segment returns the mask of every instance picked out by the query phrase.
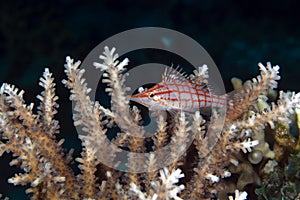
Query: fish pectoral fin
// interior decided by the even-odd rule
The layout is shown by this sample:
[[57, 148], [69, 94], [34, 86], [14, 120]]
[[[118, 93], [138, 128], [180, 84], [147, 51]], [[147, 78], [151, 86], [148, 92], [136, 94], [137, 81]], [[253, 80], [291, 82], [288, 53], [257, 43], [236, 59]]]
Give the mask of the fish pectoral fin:
[[178, 112], [178, 110], [173, 109], [169, 109], [167, 110], [171, 117], [174, 118]]

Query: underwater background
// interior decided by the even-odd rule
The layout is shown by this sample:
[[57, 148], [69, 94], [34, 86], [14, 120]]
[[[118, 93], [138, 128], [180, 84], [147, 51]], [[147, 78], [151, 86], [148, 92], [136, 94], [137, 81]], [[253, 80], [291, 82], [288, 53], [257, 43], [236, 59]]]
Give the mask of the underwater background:
[[[194, 39], [205, 48], [215, 62], [221, 72], [227, 91], [233, 90], [229, 79], [235, 76], [246, 80], [259, 74], [257, 63], [271, 61], [273, 65], [279, 64], [280, 72], [279, 90], [300, 91], [300, 16], [299, 12], [300, 1], [270, 1], [208, 0], [204, 1], [190, 0], [139, 1], [128, 0], [72, 1], [32, 1], [8, 1], [2, 0], [0, 4], [0, 83], [5, 82], [11, 83], [26, 91], [24, 97], [26, 101], [38, 104], [36, 97], [42, 90], [38, 85], [39, 78], [45, 67], [49, 67], [55, 78], [60, 107], [57, 118], [60, 122], [61, 133], [57, 138], [66, 138], [65, 149], [75, 148], [75, 157], [80, 156], [81, 146], [72, 123], [72, 112], [69, 100], [69, 92], [60, 81], [65, 78], [64, 71], [65, 56], [69, 55], [77, 60], [83, 60], [94, 47], [107, 38], [122, 31], [134, 28], [152, 26], [168, 28], [184, 33]], [[7, 179], [12, 176], [19, 169], [8, 166], [11, 154], [6, 154], [0, 158], [1, 165], [0, 176], [0, 192], [12, 199], [27, 199], [23, 187], [7, 184]], [[78, 170], [74, 164], [74, 171]], [[141, 57], [147, 57], [147, 53]]]

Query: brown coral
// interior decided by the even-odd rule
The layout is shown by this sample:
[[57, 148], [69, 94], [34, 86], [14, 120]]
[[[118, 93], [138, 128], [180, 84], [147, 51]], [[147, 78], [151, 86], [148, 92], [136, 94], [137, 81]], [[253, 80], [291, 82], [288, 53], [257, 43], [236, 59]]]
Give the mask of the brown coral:
[[[145, 130], [139, 124], [140, 118], [138, 110], [129, 106], [130, 96], [126, 95], [125, 78], [123, 73], [128, 62], [128, 58], [120, 63], [114, 49], [105, 48], [104, 55], [99, 56], [102, 62], [94, 65], [104, 71], [104, 82], [109, 84], [107, 90], [112, 99], [112, 110], [106, 109], [97, 102], [93, 102], [88, 95], [90, 91], [84, 79], [84, 70], [79, 69], [80, 62], [75, 62], [68, 56], [66, 60], [65, 71], [68, 78], [62, 82], [71, 90], [70, 98], [75, 104], [73, 116], [75, 126], [81, 127], [86, 134], [78, 136], [82, 141], [83, 148], [82, 157], [76, 159], [82, 174], [75, 176], [69, 165], [71, 159], [70, 154], [64, 155], [61, 145], [63, 141], [56, 141], [55, 135], [60, 127], [54, 118], [57, 106], [53, 79], [50, 72], [46, 69], [39, 83], [45, 89], [38, 98], [41, 102], [37, 114], [33, 114], [33, 105], [26, 105], [23, 99], [23, 92], [8, 84], [3, 84], [0, 91], [0, 111], [1, 151], [13, 152], [16, 158], [10, 164], [19, 166], [25, 172], [9, 179], [10, 183], [17, 185], [31, 185], [27, 192], [31, 193], [32, 199], [185, 199], [208, 199], [232, 192], [237, 188], [243, 191], [245, 185], [250, 183], [240, 184], [243, 175], [253, 176], [253, 171], [247, 168], [252, 166], [244, 160], [241, 152], [248, 153], [258, 144], [258, 140], [253, 140], [257, 131], [263, 130], [268, 124], [273, 128], [275, 122], [289, 123], [289, 116], [300, 103], [300, 94], [280, 92], [280, 96], [277, 104], [273, 103], [262, 111], [256, 110], [253, 106], [257, 101], [259, 97], [265, 100], [268, 89], [276, 87], [276, 82], [279, 78], [278, 74], [279, 66], [272, 67], [269, 62], [266, 67], [259, 63], [261, 75], [247, 85], [232, 93], [234, 98], [230, 105], [235, 105], [235, 109], [229, 106], [228, 116], [223, 127], [219, 127], [220, 113], [213, 109], [211, 120], [205, 121], [199, 112], [192, 114], [180, 112], [172, 119], [175, 123], [174, 127], [170, 128], [161, 113], [157, 113], [158, 130], [154, 136], [146, 139], [154, 141], [152, 150], [158, 150], [164, 147], [169, 143], [176, 144], [177, 148], [172, 148], [168, 155], [162, 154], [158, 156], [150, 152], [145, 163], [138, 159], [139, 153], [146, 153], [145, 142]], [[121, 166], [117, 159], [120, 148], [127, 148], [132, 152], [137, 153], [126, 158], [126, 167], [130, 171], [121, 173], [113, 169], [103, 167], [106, 171], [105, 178], [96, 177], [95, 172], [103, 159], [116, 169]], [[121, 125], [119, 135], [113, 141], [109, 141], [106, 136], [106, 123]], [[158, 163], [167, 156], [174, 161], [163, 169], [157, 169]], [[235, 191], [236, 199], [245, 199], [246, 193]], [[186, 152], [186, 143], [192, 139], [187, 135], [193, 135], [193, 143]], [[234, 172], [239, 174], [238, 181], [228, 179]], [[207, 128], [212, 128], [215, 134], [206, 134]], [[208, 77], [196, 77], [200, 74], [194, 73], [194, 79], [198, 80]], [[136, 169], [144, 169], [144, 173], [132, 173]], [[190, 114], [193, 119], [191, 124], [186, 121]], [[193, 157], [192, 164], [186, 161]], [[229, 181], [234, 187], [229, 188]]]

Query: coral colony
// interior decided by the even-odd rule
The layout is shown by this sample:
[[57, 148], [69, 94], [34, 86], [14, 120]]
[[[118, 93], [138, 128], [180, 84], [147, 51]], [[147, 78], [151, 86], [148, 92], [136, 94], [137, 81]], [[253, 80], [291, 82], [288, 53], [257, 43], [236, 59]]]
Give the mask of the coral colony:
[[[37, 113], [33, 113], [33, 104], [26, 104], [23, 99], [23, 92], [12, 85], [4, 83], [0, 90], [0, 107], [1, 155], [5, 152], [13, 152], [14, 159], [8, 164], [20, 166], [22, 172], [8, 179], [10, 184], [28, 186], [26, 192], [31, 199], [143, 199], [147, 200], [184, 199], [220, 199], [241, 200], [249, 198], [266, 199], [300, 199], [299, 187], [300, 169], [300, 146], [299, 133], [291, 134], [290, 126], [300, 124], [299, 110], [300, 104], [300, 93], [280, 91], [277, 98], [274, 90], [277, 86], [279, 67], [275, 66], [259, 64], [260, 75], [243, 84], [239, 79], [232, 79], [235, 91], [229, 95], [225, 121], [223, 127], [219, 129], [221, 115], [217, 109], [212, 109], [210, 119], [204, 119], [201, 111], [187, 112], [180, 110], [165, 118], [160, 110], [156, 110], [157, 130], [150, 138], [135, 137], [130, 133], [141, 134], [145, 132], [144, 127], [139, 125], [142, 119], [137, 108], [129, 105], [131, 97], [126, 94], [125, 78], [124, 71], [129, 59], [119, 62], [114, 48], [110, 50], [106, 47], [98, 63], [93, 64], [103, 72], [103, 82], [107, 84], [106, 90], [111, 98], [111, 109], [104, 108], [99, 102], [93, 102], [88, 95], [90, 91], [84, 79], [84, 70], [80, 69], [80, 62], [75, 62], [70, 57], [66, 58], [65, 71], [67, 78], [62, 82], [71, 92], [70, 99], [75, 104], [73, 116], [75, 126], [80, 127], [86, 134], [80, 136], [83, 148], [80, 158], [74, 159], [79, 165], [80, 173], [76, 176], [70, 166], [73, 161], [72, 151], [66, 154], [62, 147], [63, 140], [57, 142], [56, 135], [59, 131], [59, 122], [54, 118], [58, 107], [54, 79], [49, 69], [45, 69], [39, 85], [45, 90], [37, 97], [40, 101]], [[187, 133], [194, 134], [194, 139], [186, 152], [169, 165], [159, 169], [153, 170], [159, 161], [151, 152], [172, 143], [180, 147], [190, 139], [186, 137]], [[149, 160], [145, 163], [136, 163], [129, 156], [126, 168], [130, 169], [142, 164], [147, 171], [140, 173], [117, 171], [119, 162], [114, 162], [119, 148], [125, 148], [132, 152], [150, 152]], [[196, 87], [206, 82], [209, 67], [203, 66], [194, 71], [193, 75], [184, 77], [191, 87]], [[114, 126], [119, 126], [119, 133], [111, 141], [117, 148], [108, 150], [107, 130]], [[100, 161], [104, 159], [114, 167], [107, 167]], [[278, 99], [276, 103], [266, 99], [271, 96]], [[222, 131], [207, 134], [209, 128]], [[146, 91], [140, 88], [140, 94]]]

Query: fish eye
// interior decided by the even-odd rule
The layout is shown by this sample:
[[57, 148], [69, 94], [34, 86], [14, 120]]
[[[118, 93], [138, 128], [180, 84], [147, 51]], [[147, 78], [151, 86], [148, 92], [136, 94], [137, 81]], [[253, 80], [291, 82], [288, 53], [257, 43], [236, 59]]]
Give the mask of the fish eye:
[[152, 99], [154, 97], [154, 93], [151, 93], [150, 96]]

